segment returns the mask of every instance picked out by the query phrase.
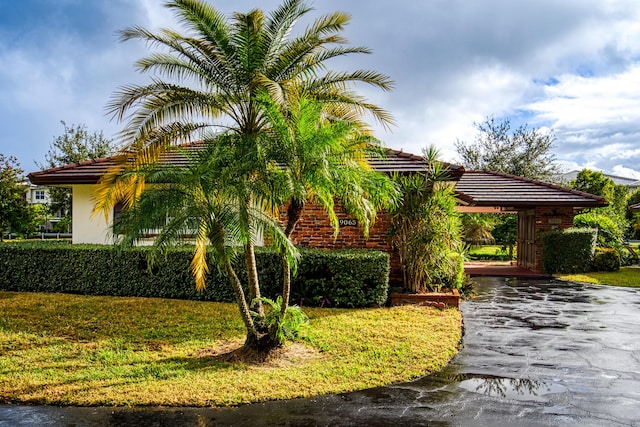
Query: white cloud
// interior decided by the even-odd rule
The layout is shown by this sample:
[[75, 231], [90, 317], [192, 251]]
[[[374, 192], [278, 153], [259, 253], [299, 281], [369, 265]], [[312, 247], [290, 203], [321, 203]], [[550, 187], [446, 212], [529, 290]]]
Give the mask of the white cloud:
[[635, 122], [640, 115], [640, 64], [635, 63], [622, 73], [599, 77], [586, 77], [570, 74], [559, 76], [557, 84], [549, 85], [544, 88], [544, 99], [527, 105], [527, 109], [536, 112], [541, 119], [552, 122], [556, 128], [577, 129], [591, 129], [599, 125], [606, 124], [608, 129], [615, 131], [613, 124]]
[[640, 180], [640, 172], [636, 170], [620, 165], [615, 165], [612, 169], [612, 174], [619, 176], [624, 177], [632, 178]]
[[583, 164], [594, 161], [602, 169], [609, 171], [616, 166], [632, 170], [640, 163], [640, 63], [634, 62], [622, 71], [603, 76], [581, 76], [573, 74], [565, 74], [557, 78], [554, 83], [544, 86], [542, 99], [525, 105], [524, 109], [535, 113], [535, 119], [552, 127], [558, 138], [558, 156], [561, 161]]
[[[376, 126], [376, 134], [390, 146], [417, 153], [430, 144], [438, 145], [447, 160], [455, 160], [454, 140], [471, 141], [475, 133], [474, 122], [482, 122], [487, 115], [510, 116], [536, 126], [551, 126], [558, 136], [557, 158], [565, 165], [597, 167], [609, 171], [616, 166], [634, 169], [640, 162], [640, 62], [640, 18], [640, 4], [635, 0], [520, 0], [516, 2], [450, 0], [444, 8], [442, 2], [338, 0], [314, 0], [312, 18], [338, 9], [352, 13], [353, 20], [344, 33], [353, 44], [371, 47], [373, 55], [355, 55], [335, 63], [335, 67], [373, 69], [387, 74], [398, 83], [395, 91], [386, 94], [363, 86], [357, 90], [395, 115], [398, 125], [390, 134]], [[59, 134], [61, 119], [113, 135], [121, 125], [110, 122], [102, 109], [115, 89], [121, 85], [148, 81], [133, 70], [133, 62], [150, 52], [142, 42], [117, 43], [116, 31], [136, 24], [152, 29], [178, 26], [171, 10], [163, 7], [163, 0], [96, 0], [82, 5], [87, 16], [75, 17], [71, 3], [37, 2], [25, 7], [31, 14], [17, 13], [18, 22], [0, 21], [0, 116], [4, 133], [0, 137], [0, 152], [22, 156], [23, 166], [33, 157], [42, 157], [54, 135]], [[235, 10], [246, 11], [256, 6], [269, 12], [281, 2], [277, 0], [244, 1], [216, 0], [211, 3], [225, 14]], [[306, 20], [296, 28], [303, 30]], [[14, 37], [18, 28], [22, 37]]]

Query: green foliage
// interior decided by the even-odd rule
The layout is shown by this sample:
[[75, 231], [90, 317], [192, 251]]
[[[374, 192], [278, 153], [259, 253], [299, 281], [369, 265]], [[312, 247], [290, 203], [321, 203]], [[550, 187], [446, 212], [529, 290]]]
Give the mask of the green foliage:
[[304, 336], [308, 329], [309, 325], [309, 320], [306, 314], [297, 306], [287, 305], [284, 313], [282, 313], [283, 300], [282, 296], [278, 296], [275, 301], [271, 299], [263, 297], [260, 299], [268, 306], [264, 318], [260, 318], [256, 316], [254, 321], [260, 321], [267, 329], [270, 337], [277, 345], [281, 346], [288, 340], [296, 341]]
[[592, 267], [592, 271], [619, 271], [621, 266], [621, 258], [618, 250], [613, 248], [596, 248], [595, 253], [593, 260]]
[[[47, 292], [61, 292], [96, 295], [159, 297], [227, 302], [234, 301], [235, 296], [227, 279], [219, 270], [213, 269], [206, 277], [206, 290], [197, 293], [189, 267], [189, 261], [193, 251], [192, 247], [177, 248], [167, 251], [151, 268], [148, 262], [149, 248], [137, 248], [117, 250], [109, 246], [87, 245], [72, 245], [67, 243], [37, 242], [5, 243], [0, 246], [0, 289], [18, 291]], [[389, 256], [383, 252], [359, 250], [331, 251], [303, 249], [298, 273], [292, 283], [292, 299], [302, 305], [328, 305], [338, 307], [365, 307], [382, 305], [386, 302], [388, 290]], [[256, 254], [260, 280], [264, 283], [263, 295], [274, 299], [281, 290], [282, 265], [280, 255], [272, 251], [258, 250]], [[241, 259], [235, 259], [234, 264], [240, 276], [244, 276], [245, 267]]]
[[615, 183], [609, 178], [605, 176], [603, 172], [599, 171], [595, 171], [588, 169], [583, 169], [578, 174], [576, 178], [569, 183], [570, 188], [591, 194], [604, 197], [608, 202], [613, 198]]
[[388, 293], [389, 257], [387, 253], [377, 251], [349, 250], [330, 251], [319, 249], [301, 249], [302, 255], [297, 276], [293, 278], [291, 299], [302, 305], [348, 307], [352, 308], [382, 305], [386, 303]]
[[455, 210], [456, 202], [451, 183], [446, 181], [447, 173], [437, 159], [437, 151], [432, 148], [424, 154], [428, 164], [427, 168], [423, 173], [408, 175], [396, 175], [394, 178], [402, 195], [400, 203], [391, 212], [392, 227], [390, 231], [394, 245], [398, 251], [403, 272], [404, 286], [407, 290], [414, 292], [422, 292], [433, 289], [438, 290], [442, 287], [461, 287], [461, 258], [463, 250], [462, 237], [462, 226], [459, 214]]
[[543, 263], [545, 272], [550, 274], [561, 273], [579, 273], [589, 271], [595, 248], [597, 230], [585, 229], [571, 228], [573, 229], [554, 230], [543, 233], [541, 236], [543, 247]]
[[59, 233], [71, 233], [72, 227], [72, 218], [69, 216], [64, 216], [57, 222], [53, 225], [53, 231]]
[[574, 226], [580, 228], [590, 228], [597, 229], [597, 245], [601, 247], [606, 247], [619, 248], [621, 244], [623, 236], [623, 231], [615, 220], [603, 213], [592, 212], [576, 215], [574, 218]]
[[629, 225], [627, 218], [627, 202], [629, 198], [628, 188], [622, 185], [616, 185], [613, 180], [605, 176], [602, 172], [583, 169], [579, 173], [575, 180], [569, 183], [570, 188], [581, 191], [600, 196], [605, 198], [609, 206], [601, 208], [591, 209], [590, 213], [608, 217], [611, 220], [605, 222], [614, 222], [615, 226], [605, 224], [604, 220], [598, 220], [591, 218], [587, 221], [603, 222], [605, 234], [613, 233], [605, 237], [605, 245], [618, 244], [613, 242], [619, 233], [624, 233], [627, 229]]
[[496, 223], [494, 215], [477, 213], [462, 214], [462, 223], [464, 231], [464, 235], [466, 242], [474, 245], [491, 244], [496, 240], [492, 234], [492, 230], [495, 228]]
[[630, 208], [630, 206], [640, 203], [640, 189], [639, 189], [629, 196], [627, 203], [627, 219], [630, 226], [628, 230], [628, 237], [632, 239], [640, 239], [640, 212], [633, 212]]
[[22, 233], [28, 230], [32, 215], [25, 197], [26, 186], [23, 183], [22, 171], [15, 157], [6, 157], [0, 153], [0, 242], [5, 232], [15, 232]]
[[23, 227], [23, 232], [28, 235], [37, 232], [41, 226], [45, 224], [47, 217], [48, 209], [45, 205], [41, 204], [30, 204], [28, 207], [29, 212], [27, 217], [25, 219]]
[[461, 158], [461, 162], [467, 169], [488, 170], [537, 179], [548, 179], [558, 172], [558, 167], [555, 161], [555, 156], [552, 152], [555, 136], [538, 128], [530, 129], [525, 124], [512, 131], [509, 119], [498, 122], [490, 115], [483, 123], [475, 124], [478, 132], [472, 145], [459, 140], [455, 143], [456, 149]]
[[518, 217], [514, 214], [499, 214], [497, 217], [496, 224], [492, 232], [492, 233], [495, 238], [496, 242], [502, 246], [503, 250], [508, 251], [509, 259], [515, 259], [514, 251], [517, 241], [517, 227]]

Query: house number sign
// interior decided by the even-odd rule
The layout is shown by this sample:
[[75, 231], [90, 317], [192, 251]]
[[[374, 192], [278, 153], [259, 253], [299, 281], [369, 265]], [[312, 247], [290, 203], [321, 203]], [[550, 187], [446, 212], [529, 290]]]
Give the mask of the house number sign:
[[358, 224], [358, 223], [357, 219], [339, 219], [339, 226], [357, 226]]

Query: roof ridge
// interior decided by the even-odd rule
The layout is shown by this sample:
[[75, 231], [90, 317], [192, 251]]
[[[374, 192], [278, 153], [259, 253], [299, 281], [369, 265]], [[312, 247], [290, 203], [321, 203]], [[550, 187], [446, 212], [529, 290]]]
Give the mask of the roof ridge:
[[100, 163], [104, 163], [110, 161], [118, 156], [113, 154], [113, 156], [97, 158], [95, 159], [91, 159], [83, 161], [50, 168], [42, 170], [29, 173], [28, 175], [38, 175], [55, 172], [63, 170], [70, 169], [80, 166], [85, 166], [91, 164]]
[[601, 200], [606, 201], [604, 197], [585, 192], [578, 190], [572, 189], [555, 184], [531, 178], [510, 174], [501, 172], [484, 170], [470, 170], [463, 173], [483, 173], [510, 178], [527, 182], [533, 183], [544, 186], [548, 188], [569, 192], [574, 194], [579, 195], [597, 200]]

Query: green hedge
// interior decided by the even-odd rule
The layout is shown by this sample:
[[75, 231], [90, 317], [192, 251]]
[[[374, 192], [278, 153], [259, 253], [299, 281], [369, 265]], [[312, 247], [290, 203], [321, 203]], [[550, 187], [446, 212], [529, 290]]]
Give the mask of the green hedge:
[[618, 250], [613, 248], [596, 248], [594, 258], [593, 257], [592, 270], [595, 271], [616, 271], [620, 270], [621, 264], [621, 259], [620, 254]]
[[545, 272], [550, 274], [561, 273], [578, 273], [590, 271], [595, 245], [596, 235], [597, 231], [593, 229], [581, 229], [574, 228], [570, 229], [549, 231], [542, 234], [541, 237], [543, 244], [543, 263]]
[[[207, 286], [205, 292], [197, 293], [189, 268], [193, 248], [187, 247], [173, 249], [150, 270], [147, 261], [148, 248], [135, 248], [119, 251], [110, 246], [88, 245], [51, 245], [47, 243], [25, 243], [15, 244], [5, 243], [0, 245], [0, 289], [11, 291], [57, 292], [99, 295], [154, 297], [230, 302], [234, 300], [232, 288], [226, 278], [210, 263], [210, 273], [207, 278]], [[338, 307], [363, 307], [386, 304], [388, 291], [389, 259], [388, 254], [376, 251], [354, 250], [329, 251], [314, 249], [302, 249], [298, 272], [292, 283], [292, 302], [305, 305], [320, 305]], [[281, 291], [281, 261], [278, 254], [267, 250], [260, 250], [256, 254], [263, 297], [276, 297]], [[245, 277], [244, 265], [240, 258], [235, 263], [239, 277]]]

